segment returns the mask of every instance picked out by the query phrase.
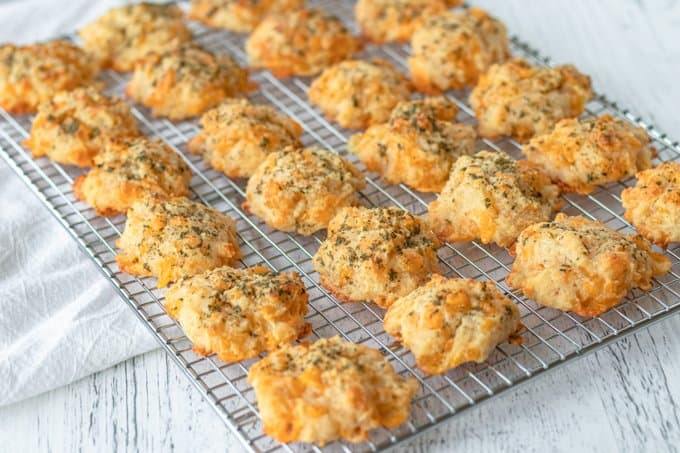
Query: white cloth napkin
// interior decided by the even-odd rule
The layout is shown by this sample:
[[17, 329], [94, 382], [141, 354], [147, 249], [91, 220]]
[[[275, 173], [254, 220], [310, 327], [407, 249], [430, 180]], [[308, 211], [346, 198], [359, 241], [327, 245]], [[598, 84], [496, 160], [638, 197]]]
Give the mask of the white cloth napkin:
[[[5, 405], [68, 383], [156, 347], [155, 340], [89, 259], [79, 249], [75, 242], [22, 181], [0, 159], [0, 405]], [[123, 3], [119, 0], [72, 0], [66, 1], [36, 0], [0, 3], [0, 42], [27, 43], [70, 32], [115, 5]]]

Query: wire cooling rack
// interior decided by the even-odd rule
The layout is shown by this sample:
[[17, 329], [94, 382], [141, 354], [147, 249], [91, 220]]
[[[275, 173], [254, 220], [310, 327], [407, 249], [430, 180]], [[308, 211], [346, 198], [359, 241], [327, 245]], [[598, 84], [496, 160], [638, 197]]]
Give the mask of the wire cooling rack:
[[[417, 369], [411, 353], [397, 344], [382, 330], [383, 310], [366, 303], [341, 304], [321, 288], [310, 261], [324, 235], [304, 237], [271, 230], [258, 219], [240, 210], [246, 181], [229, 179], [186, 151], [185, 144], [198, 130], [196, 121], [175, 123], [151, 117], [145, 108], [134, 109], [147, 135], [161, 138], [177, 152], [183, 155], [193, 170], [192, 197], [238, 219], [238, 234], [243, 253], [242, 265], [265, 264], [280, 272], [299, 272], [311, 297], [308, 320], [313, 326], [312, 339], [335, 335], [379, 349], [401, 374], [415, 376], [422, 386], [413, 402], [410, 421], [395, 430], [378, 429], [362, 444], [335, 443], [324, 448], [333, 451], [373, 451], [393, 446], [514, 387], [666, 317], [680, 310], [680, 251], [677, 243], [666, 250], [674, 265], [671, 272], [656, 279], [654, 288], [648, 292], [634, 291], [622, 304], [597, 318], [589, 319], [539, 306], [508, 289], [504, 281], [512, 261], [505, 248], [475, 243], [447, 244], [438, 251], [445, 274], [493, 281], [518, 304], [525, 329], [522, 345], [502, 344], [484, 364], [466, 364], [439, 376], [427, 376]], [[245, 379], [252, 360], [231, 364], [222, 363], [214, 356], [202, 357], [191, 352], [191, 343], [162, 307], [163, 293], [155, 288], [155, 279], [133, 277], [120, 271], [115, 262], [115, 242], [124, 228], [125, 217], [103, 218], [73, 196], [71, 184], [81, 171], [43, 158], [34, 160], [20, 142], [27, 137], [32, 116], [12, 116], [0, 109], [0, 154], [67, 230], [111, 282], [131, 308], [249, 451], [319, 451], [319, 447], [303, 444], [281, 445], [264, 435], [253, 391]], [[277, 79], [264, 70], [251, 75], [260, 88], [249, 97], [255, 102], [272, 104], [301, 123], [305, 130], [303, 141], [337, 151], [360, 165], [353, 156], [346, 154], [345, 146], [349, 132], [330, 124], [305, 100], [309, 78]], [[607, 185], [589, 196], [566, 195], [565, 212], [598, 219], [617, 230], [634, 231], [622, 217], [619, 193], [634, 182], [630, 180]], [[414, 192], [405, 186], [387, 186], [372, 174], [362, 195], [366, 206], [396, 205], [422, 215], [434, 195]], [[646, 128], [659, 152], [658, 161], [680, 159], [680, 146], [648, 124], [599, 95], [587, 107], [587, 116], [609, 113]], [[197, 41], [211, 51], [230, 53], [244, 64], [243, 37], [191, 24]], [[405, 71], [406, 46], [393, 45], [377, 47], [369, 45], [363, 55], [386, 58]], [[308, 2], [335, 12], [356, 30], [351, 22], [353, 1], [312, 1]], [[518, 144], [509, 138], [478, 141], [477, 149], [503, 150], [519, 158]], [[552, 63], [515, 37], [510, 44], [513, 53], [540, 65]], [[458, 121], [475, 125], [465, 90], [449, 93], [461, 109]], [[103, 76], [109, 93], [121, 94], [127, 77], [108, 71]]]

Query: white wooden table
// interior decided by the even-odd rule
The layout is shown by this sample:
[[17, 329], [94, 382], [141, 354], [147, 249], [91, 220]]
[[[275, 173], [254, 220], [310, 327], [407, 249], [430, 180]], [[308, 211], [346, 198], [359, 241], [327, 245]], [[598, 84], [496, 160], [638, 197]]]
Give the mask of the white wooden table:
[[[680, 451], [680, 318], [670, 319], [520, 388], [503, 397], [475, 409], [405, 445], [409, 451], [632, 451]], [[156, 351], [133, 359], [64, 387], [0, 410], [0, 451], [17, 452], [48, 451], [238, 451], [241, 447], [198, 394], [162, 352]], [[595, 88], [644, 117], [675, 138], [680, 138], [680, 1], [671, 0], [554, 0], [547, 2], [520, 0], [472, 0], [504, 20], [510, 30], [559, 62], [571, 62], [592, 76]], [[64, 19], [64, 31], [69, 31], [77, 21]], [[68, 0], [70, 12], [77, 0]], [[11, 18], [29, 22], [31, 18]]]

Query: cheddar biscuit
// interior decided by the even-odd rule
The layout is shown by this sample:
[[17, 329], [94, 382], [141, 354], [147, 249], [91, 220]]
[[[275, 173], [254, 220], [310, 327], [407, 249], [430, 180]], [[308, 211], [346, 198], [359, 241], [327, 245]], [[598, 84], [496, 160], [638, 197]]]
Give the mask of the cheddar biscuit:
[[74, 181], [73, 188], [75, 196], [93, 206], [99, 215], [113, 215], [126, 212], [135, 202], [150, 194], [156, 194], [170, 196], [184, 196], [188, 194], [191, 177], [191, 172], [182, 158], [161, 141], [144, 138], [113, 139], [107, 143], [102, 151], [95, 156], [93, 168], [85, 175], [81, 175]]
[[413, 82], [417, 89], [422, 92], [436, 94], [449, 89], [458, 89], [476, 84], [480, 76], [493, 64], [505, 61], [510, 55], [506, 28], [502, 23], [481, 9], [471, 8], [460, 12], [439, 14], [431, 18], [415, 31], [411, 40], [412, 55], [407, 59]]
[[521, 141], [525, 141], [536, 135], [544, 134], [551, 130], [558, 121], [565, 118], [576, 117], [584, 112], [585, 105], [592, 97], [590, 78], [580, 73], [571, 65], [552, 67], [534, 66], [519, 58], [514, 58], [503, 64], [494, 64], [480, 78], [470, 97], [470, 103], [479, 122], [478, 131], [481, 136], [492, 138], [502, 135], [509, 135]]
[[135, 275], [158, 277], [158, 287], [162, 288], [184, 276], [194, 275], [214, 268], [232, 264], [241, 257], [236, 235], [236, 223], [232, 218], [206, 206], [183, 197], [166, 199], [158, 196], [149, 196], [133, 204], [127, 213], [127, 221], [123, 235], [116, 242], [116, 246], [122, 251], [115, 257], [119, 267], [122, 271]]
[[0, 107], [13, 114], [25, 114], [35, 112], [41, 103], [49, 102], [57, 92], [92, 85], [99, 72], [99, 63], [77, 46], [67, 41], [54, 40], [43, 43], [25, 46], [16, 46], [12, 44], [0, 44]]
[[631, 124], [624, 120], [606, 114], [595, 118], [561, 120], [550, 133], [534, 137], [529, 143], [522, 147], [522, 151], [529, 160], [541, 168], [566, 190], [584, 194], [591, 193], [597, 186], [634, 176], [638, 171], [650, 168], [652, 156], [656, 153], [645, 130]]
[[236, 269], [225, 266], [181, 279], [170, 287], [166, 294], [164, 305], [169, 315], [180, 323], [187, 336], [193, 343], [194, 352], [204, 355], [215, 353], [220, 360], [230, 362], [256, 357], [264, 351], [271, 351], [309, 334], [311, 327], [304, 318], [308, 310], [308, 296], [304, 285], [297, 273], [277, 274], [262, 266], [245, 269]]
[[443, 188], [448, 178], [453, 163], [462, 155], [470, 154], [474, 151], [475, 137], [474, 129], [470, 126], [452, 122], [458, 110], [454, 103], [443, 97], [399, 103], [392, 113], [388, 122], [370, 127], [364, 132], [350, 137], [347, 150], [357, 155], [369, 171], [374, 171], [380, 174], [384, 180], [391, 184], [403, 183], [417, 190], [425, 192], [438, 192]]
[[663, 255], [651, 251], [649, 242], [641, 236], [622, 234], [607, 227], [599, 222], [580, 217], [569, 217], [560, 213], [553, 222], [535, 224], [523, 230], [516, 243], [516, 259], [507, 278], [508, 285], [514, 289], [521, 289], [526, 296], [543, 305], [565, 311], [572, 311], [582, 316], [596, 316], [619, 304], [632, 288], [651, 289], [652, 277], [666, 273], [672, 267], [669, 259]]
[[297, 148], [301, 147], [300, 138], [303, 129], [298, 123], [269, 106], [252, 104], [244, 99], [229, 99], [204, 114], [201, 118], [202, 130], [186, 145], [191, 152], [202, 155], [210, 166], [232, 178], [250, 177], [258, 166], [264, 161], [269, 154], [289, 146]]
[[308, 91], [309, 100], [320, 108], [328, 118], [346, 128], [359, 129], [387, 121], [391, 112], [398, 103], [409, 99], [411, 92], [410, 83], [406, 78], [393, 68], [389, 62], [382, 60], [367, 61], [363, 60], [348, 60], [340, 63], [324, 70], [322, 74], [312, 82]]
[[268, 69], [277, 77], [283, 78], [295, 75], [305, 76], [317, 74], [327, 67], [350, 57], [360, 49], [360, 42], [350, 32], [338, 18], [320, 9], [303, 9], [295, 11], [272, 15], [264, 19], [249, 36], [246, 42], [246, 49], [251, 67]]
[[480, 282], [469, 279], [448, 279], [435, 274], [428, 283], [401, 297], [388, 309], [384, 319], [385, 330], [411, 350], [419, 367], [429, 374], [440, 374], [463, 363], [471, 361], [479, 363], [485, 361], [497, 345], [514, 336], [521, 327], [519, 311], [515, 304], [502, 294], [492, 282]]
[[450, 7], [460, 4], [461, 0], [358, 0], [355, 5], [355, 19], [365, 37], [376, 43], [384, 43], [392, 41], [405, 42], [409, 40], [415, 30], [430, 17], [445, 11]]
[[22, 143], [31, 150], [34, 158], [45, 156], [56, 162], [84, 167], [93, 165], [95, 156], [104, 148], [109, 140], [118, 137], [122, 138], [126, 137], [131, 138], [139, 135], [138, 124], [130, 108], [122, 99], [104, 96], [93, 88], [79, 88], [72, 91], [63, 91], [56, 94], [52, 100], [41, 104], [31, 127], [30, 136]]
[[273, 352], [250, 368], [248, 380], [254, 388], [265, 433], [280, 442], [303, 441], [322, 445], [335, 440], [346, 439], [352, 442], [360, 442], [366, 440], [371, 429], [383, 426], [389, 428], [397, 427], [407, 420], [410, 412], [410, 402], [419, 387], [415, 378], [404, 378], [397, 374], [391, 364], [376, 350], [363, 345], [346, 342], [336, 337], [288, 346]]
[[320, 246], [313, 259], [314, 266], [320, 277], [321, 284], [342, 301], [372, 301], [385, 308], [392, 304], [397, 298], [410, 292], [427, 281], [433, 273], [439, 273], [437, 253], [440, 243], [424, 220], [398, 208], [370, 208], [357, 207], [341, 209], [329, 224], [327, 237]]
[[257, 168], [249, 180], [246, 190], [246, 201], [244, 208], [260, 217], [272, 228], [288, 232], [297, 232], [304, 235], [309, 235], [325, 227], [338, 210], [346, 206], [355, 206], [359, 204], [359, 196], [357, 192], [365, 187], [364, 177], [354, 165], [333, 152], [316, 147], [300, 149], [288, 148], [268, 155], [264, 162]]
[[552, 184], [549, 177], [525, 161], [517, 162], [505, 153], [482, 151], [472, 156], [463, 156], [457, 160], [452, 170], [451, 175], [439, 198], [431, 203], [429, 207], [428, 218], [433, 229], [441, 240], [453, 242], [464, 242], [478, 239], [483, 243], [494, 242], [503, 247], [510, 247], [523, 229], [535, 223], [549, 220], [553, 212], [560, 206], [559, 198], [559, 188]]
[[185, 24], [182, 10], [176, 4], [163, 5], [148, 3], [140, 3], [114, 8], [86, 26], [78, 33], [86, 49], [102, 61], [104, 65], [118, 71], [131, 71], [134, 67], [135, 63], [151, 52], [163, 52], [177, 47], [183, 43], [191, 41], [191, 33]]
[[303, 7], [306, 0], [192, 0], [188, 15], [190, 19], [197, 20], [213, 27], [222, 28], [236, 32], [246, 33], [255, 28], [267, 15], [280, 13]]
[[634, 187], [625, 189], [621, 195], [623, 206], [626, 210], [624, 215], [645, 238], [665, 248], [670, 242], [680, 242], [680, 163], [674, 162], [665, 162], [657, 167], [643, 171], [637, 174], [638, 181]]
[[173, 120], [180, 120], [199, 115], [218, 104], [226, 98], [242, 95], [248, 90], [248, 73], [226, 54], [214, 55], [195, 46], [184, 46], [161, 54], [150, 54], [137, 66], [125, 91], [128, 96], [151, 109], [154, 116], [165, 116]]

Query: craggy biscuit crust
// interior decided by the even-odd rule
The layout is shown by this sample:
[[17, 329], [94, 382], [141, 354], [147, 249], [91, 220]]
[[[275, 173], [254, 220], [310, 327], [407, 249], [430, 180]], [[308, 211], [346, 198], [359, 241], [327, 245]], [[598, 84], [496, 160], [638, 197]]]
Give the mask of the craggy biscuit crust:
[[221, 266], [234, 264], [241, 256], [236, 236], [236, 223], [232, 218], [206, 206], [183, 197], [166, 199], [156, 196], [151, 196], [134, 203], [127, 213], [127, 220], [124, 234], [116, 241], [116, 246], [122, 251], [115, 257], [119, 267], [122, 271], [135, 275], [158, 277], [158, 287], [162, 288], [182, 277], [193, 275]]
[[256, 357], [264, 351], [270, 351], [310, 334], [311, 326], [304, 319], [308, 309], [308, 295], [298, 273], [277, 274], [262, 265], [247, 269], [238, 269], [222, 267], [181, 279], [170, 287], [166, 294], [164, 306], [168, 314], [180, 323], [187, 336], [194, 343], [193, 351], [204, 356], [215, 352], [221, 361], [232, 362]]
[[303, 129], [298, 123], [269, 106], [252, 104], [244, 99], [228, 99], [215, 108], [208, 111], [201, 118], [202, 131], [190, 140], [187, 146], [191, 152], [202, 155], [210, 166], [232, 178], [250, 177], [258, 166], [273, 152], [289, 146], [297, 148], [301, 147], [300, 138]]
[[480, 363], [486, 360], [496, 346], [512, 337], [521, 327], [519, 311], [515, 304], [502, 294], [492, 282], [480, 282], [469, 279], [447, 279], [439, 275], [434, 275], [428, 283], [401, 297], [390, 307], [385, 315], [384, 324], [386, 332], [401, 341], [415, 356], [418, 366], [429, 374], [440, 374], [465, 362], [472, 361]]
[[437, 255], [440, 243], [424, 220], [398, 208], [370, 208], [357, 207], [343, 209], [329, 222], [327, 237], [320, 246], [313, 259], [314, 266], [320, 277], [321, 284], [342, 301], [372, 301], [384, 308], [388, 307], [399, 297], [407, 294], [426, 282], [432, 274], [440, 272]]
[[246, 43], [246, 49], [251, 67], [268, 69], [277, 77], [283, 78], [295, 75], [305, 76], [317, 74], [329, 66], [349, 58], [360, 49], [360, 42], [344, 25], [338, 18], [320, 9], [303, 9], [269, 16], [262, 21], [249, 36]]
[[407, 59], [413, 82], [417, 89], [422, 92], [436, 94], [449, 89], [458, 89], [476, 84], [480, 76], [493, 64], [505, 61], [510, 55], [506, 28], [502, 23], [481, 9], [471, 8], [461, 12], [440, 14], [431, 18], [415, 31], [411, 40], [412, 55]]
[[384, 43], [392, 41], [405, 42], [410, 39], [414, 31], [430, 17], [443, 12], [449, 8], [460, 4], [461, 0], [358, 0], [355, 5], [355, 19], [365, 37], [376, 43]]
[[125, 91], [126, 95], [152, 109], [153, 116], [165, 116], [173, 120], [180, 120], [196, 116], [217, 105], [226, 98], [242, 95], [249, 89], [248, 72], [242, 68], [229, 56], [224, 54], [214, 55], [195, 46], [184, 46], [161, 54], [150, 54], [137, 66]]
[[654, 168], [646, 170], [637, 174], [638, 181], [634, 187], [625, 189], [621, 195], [623, 206], [626, 210], [624, 215], [644, 237], [665, 248], [670, 242], [680, 242], [680, 162], [665, 162]]
[[267, 15], [285, 12], [303, 7], [306, 0], [192, 0], [188, 17], [193, 20], [197, 20], [210, 26], [243, 33], [252, 31]]
[[407, 420], [410, 412], [410, 401], [420, 386], [414, 378], [404, 378], [398, 375], [390, 363], [377, 350], [361, 345], [347, 342], [335, 337], [283, 348], [273, 352], [250, 368], [248, 380], [254, 388], [264, 427], [264, 432], [280, 442], [291, 442], [295, 441], [312, 442], [322, 445], [335, 440], [346, 439], [352, 442], [366, 441], [370, 430], [382, 426], [389, 428], [397, 427]]
[[472, 156], [462, 156], [455, 163], [450, 177], [439, 198], [431, 203], [429, 207], [428, 218], [434, 231], [442, 241], [463, 242], [480, 239], [482, 243], [494, 242], [503, 247], [510, 247], [523, 229], [535, 223], [549, 220], [554, 210], [558, 209], [561, 204], [559, 200], [559, 188], [552, 184], [549, 177], [526, 161], [516, 161], [503, 152], [482, 151]]
[[529, 160], [541, 168], [562, 186], [563, 190], [587, 194], [595, 190], [596, 186], [634, 176], [637, 172], [651, 167], [651, 160], [656, 151], [650, 144], [649, 137], [644, 129], [633, 125], [624, 120], [606, 114], [595, 118], [561, 120], [550, 133], [534, 137], [522, 150]]
[[149, 194], [172, 196], [184, 196], [188, 194], [192, 174], [184, 160], [161, 141], [144, 138], [123, 139], [110, 140], [94, 159], [94, 166], [87, 174], [79, 176], [74, 182], [73, 187], [75, 197], [93, 206], [99, 215], [113, 215], [126, 212], [133, 203], [142, 199]]
[[370, 127], [364, 132], [350, 137], [347, 150], [357, 155], [369, 171], [374, 171], [380, 174], [384, 180], [391, 184], [403, 183], [417, 190], [425, 192], [438, 192], [444, 187], [453, 164], [460, 156], [473, 153], [475, 142], [475, 132], [471, 126], [451, 122], [458, 111], [454, 103], [442, 97], [400, 103], [393, 111], [388, 122]]
[[35, 112], [41, 103], [49, 102], [57, 92], [93, 85], [100, 68], [99, 63], [79, 47], [69, 42], [61, 40], [54, 40], [48, 42], [25, 46], [16, 46], [12, 44], [4, 44], [0, 46], [0, 106], [11, 114], [25, 114]]
[[130, 108], [122, 99], [104, 96], [92, 87], [59, 92], [51, 100], [40, 105], [37, 115], [32, 124], [30, 136], [24, 141], [24, 145], [32, 150], [33, 157], [46, 156], [56, 162], [84, 167], [93, 165], [95, 157], [106, 145], [113, 138], [135, 137], [139, 135], [138, 124]]
[[359, 191], [365, 187], [365, 180], [361, 172], [352, 164], [335, 153], [316, 147], [300, 149], [289, 148], [270, 154], [249, 179], [246, 191], [247, 200], [244, 204], [244, 208], [260, 217], [272, 228], [284, 231], [309, 235], [327, 226], [330, 220], [342, 207], [359, 205]]
[[191, 41], [192, 36], [184, 21], [184, 15], [181, 9], [176, 5], [162, 5], [147, 3], [139, 3], [111, 9], [96, 20], [85, 26], [79, 33], [86, 49], [100, 59], [104, 65], [118, 71], [132, 71], [136, 62], [142, 59], [152, 52], [164, 52]]
[[362, 129], [374, 124], [383, 123], [388, 120], [391, 112], [399, 102], [408, 100], [411, 94], [410, 82], [388, 62], [384, 60], [347, 60], [324, 70], [322, 74], [312, 82], [308, 91], [309, 100], [320, 108], [328, 118], [346, 128], [357, 129]]
[[619, 304], [631, 289], [636, 288], [646, 290], [652, 287], [652, 277], [667, 272], [672, 264], [666, 256], [651, 251], [649, 242], [640, 235], [628, 235], [617, 232], [596, 221], [592, 221], [580, 216], [570, 217], [560, 213], [553, 222], [535, 224], [523, 230], [516, 243], [516, 259], [507, 278], [508, 285], [514, 289], [521, 289], [527, 297], [543, 305], [565, 311], [572, 311], [582, 316], [596, 316]]
[[580, 73], [571, 65], [552, 67], [534, 66], [519, 58], [514, 58], [503, 64], [494, 64], [480, 78], [478, 83], [470, 95], [470, 103], [479, 122], [478, 131], [482, 137], [494, 138], [500, 135], [509, 135], [521, 141], [525, 141], [536, 135], [544, 134], [551, 130], [559, 120], [578, 116], [583, 113], [586, 104], [592, 97], [590, 78]]

